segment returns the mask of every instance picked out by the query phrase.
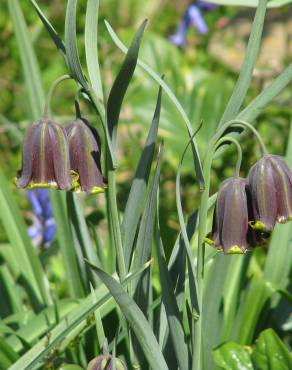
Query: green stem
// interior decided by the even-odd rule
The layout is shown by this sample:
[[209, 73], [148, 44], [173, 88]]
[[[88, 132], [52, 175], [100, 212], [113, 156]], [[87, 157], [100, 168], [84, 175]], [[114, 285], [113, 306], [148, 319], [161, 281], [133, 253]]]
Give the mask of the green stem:
[[107, 142], [105, 157], [108, 159], [106, 160], [107, 166], [108, 192], [109, 211], [109, 215], [111, 224], [110, 230], [111, 234], [111, 239], [113, 240], [116, 252], [117, 261], [119, 276], [122, 283], [126, 277], [126, 268], [122, 243], [120, 223], [117, 205], [116, 192], [116, 178], [115, 169], [111, 166], [112, 158], [112, 154], [110, 150], [110, 146], [109, 139], [106, 126], [106, 116], [104, 107], [93, 90], [93, 88], [86, 92], [89, 96], [101, 120]]
[[43, 116], [44, 118], [48, 118], [51, 114], [50, 104], [51, 102], [52, 96], [55, 91], [57, 86], [63, 81], [67, 79], [71, 79], [72, 77], [68, 75], [64, 75], [60, 77], [51, 85], [51, 86], [48, 93], [45, 104], [44, 109]]
[[[198, 303], [200, 316], [196, 324], [192, 363], [192, 370], [202, 370], [203, 366], [202, 330], [203, 326], [203, 299], [204, 277], [204, 263], [205, 245], [204, 240], [206, 235], [207, 225], [208, 202], [210, 189], [210, 179], [211, 167], [215, 149], [227, 139], [235, 143], [234, 139], [229, 137], [221, 137], [230, 126], [239, 121], [235, 120], [231, 120], [222, 125], [212, 138], [208, 146], [209, 149], [206, 154], [203, 164], [203, 175], [205, 182], [205, 188], [202, 193], [199, 211], [198, 245], [197, 258], [197, 285]], [[241, 160], [241, 148], [237, 142], [238, 158], [235, 171], [239, 172]]]
[[109, 202], [110, 214], [112, 225], [112, 231], [113, 235], [112, 236], [114, 243], [116, 251], [117, 260], [119, 275], [121, 282], [125, 280], [126, 276], [126, 269], [123, 250], [122, 243], [120, 224], [117, 205], [116, 194], [116, 179], [115, 170], [108, 170], [108, 198]]
[[237, 153], [238, 153], [236, 164], [234, 172], [234, 177], [239, 177], [241, 164], [242, 160], [242, 150], [238, 141], [232, 137], [227, 136], [222, 138], [216, 143], [215, 150], [212, 152], [214, 153], [220, 145], [226, 142], [229, 142], [234, 143], [237, 149]]
[[253, 126], [249, 123], [245, 121], [241, 120], [237, 120], [237, 123], [231, 125], [234, 126], [244, 126], [250, 129], [257, 139], [259, 143], [262, 153], [263, 154], [267, 154], [268, 152], [268, 151], [265, 144], [262, 139], [259, 133], [254, 126]]

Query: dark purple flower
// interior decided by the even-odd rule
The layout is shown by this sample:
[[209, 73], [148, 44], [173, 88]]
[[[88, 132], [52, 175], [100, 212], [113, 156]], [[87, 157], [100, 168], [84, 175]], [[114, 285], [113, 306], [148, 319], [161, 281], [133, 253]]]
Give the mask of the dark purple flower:
[[224, 251], [225, 254], [233, 254], [244, 253], [248, 248], [249, 244], [247, 239], [248, 225], [247, 183], [245, 179], [237, 177], [233, 177], [223, 182], [218, 192], [216, 207], [214, 212], [213, 225], [212, 231], [206, 240], [208, 243], [212, 244], [217, 248]]
[[272, 230], [276, 222], [285, 223], [292, 219], [292, 173], [285, 159], [280, 156], [269, 154], [265, 154], [251, 169], [248, 176], [248, 180], [251, 193], [253, 208], [253, 220], [250, 224], [257, 230], [269, 232]]
[[49, 246], [54, 238], [56, 231], [56, 224], [53, 215], [49, 195], [48, 189], [33, 189], [28, 192], [28, 198], [32, 207], [33, 213], [33, 224], [29, 227], [28, 232], [29, 235], [32, 240], [34, 245], [37, 245], [43, 243], [45, 247]]
[[66, 135], [64, 129], [56, 123], [48, 119], [42, 119], [29, 127], [26, 133], [23, 145], [22, 168], [20, 172], [20, 177], [15, 181], [18, 188], [53, 188], [69, 190], [72, 182], [70, 173], [69, 162], [69, 153], [67, 145]]
[[76, 176], [74, 181], [73, 188], [74, 191], [84, 191], [93, 194], [99, 193], [104, 191], [104, 180], [101, 172], [100, 159], [100, 141], [97, 132], [83, 119], [78, 119], [70, 123], [66, 128], [69, 146], [70, 160], [70, 168]]

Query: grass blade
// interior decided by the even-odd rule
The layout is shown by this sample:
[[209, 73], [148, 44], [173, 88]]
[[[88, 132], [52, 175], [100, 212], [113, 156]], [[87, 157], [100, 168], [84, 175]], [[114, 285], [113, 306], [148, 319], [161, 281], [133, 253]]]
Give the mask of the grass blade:
[[278, 77], [274, 79], [272, 83], [253, 100], [243, 111], [241, 111], [237, 117], [239, 119], [245, 120], [250, 122], [257, 118], [258, 116], [269, 103], [285, 88], [292, 79], [292, 64], [290, 64]]
[[[162, 88], [174, 104], [178, 110], [182, 117], [185, 125], [187, 129], [189, 136], [193, 138], [191, 145], [192, 147], [193, 154], [196, 173], [201, 188], [205, 187], [204, 186], [204, 181], [200, 157], [198, 151], [196, 142], [193, 136], [193, 129], [191, 123], [188, 118], [186, 113], [174, 94], [169, 87], [158, 74], [153, 71], [149, 66], [139, 59], [138, 58], [137, 64], [151, 76]], [[105, 24], [110, 35], [112, 39], [116, 45], [123, 53], [127, 53], [128, 49], [126, 47], [121, 41], [110, 25], [106, 20]]]
[[43, 24], [47, 30], [50, 35], [56, 46], [61, 52], [66, 61], [66, 51], [65, 46], [62, 40], [59, 36], [56, 31], [52, 25], [41, 10], [35, 0], [30, 0], [30, 1], [37, 13]]
[[140, 344], [151, 368], [162, 370], [168, 370], [168, 367], [159, 348], [159, 346], [150, 326], [142, 312], [131, 297], [124, 291], [122, 287], [117, 281], [100, 269], [94, 268], [100, 278], [107, 287], [122, 311], [139, 341]]
[[[138, 234], [135, 252], [134, 265], [134, 271], [141, 267], [146, 261], [150, 259], [152, 246], [154, 224], [156, 211], [157, 198], [157, 194], [163, 151], [160, 147], [157, 164], [151, 186], [146, 202]], [[149, 271], [146, 271], [139, 279], [133, 283], [133, 289], [136, 303], [146, 316], [149, 297], [149, 280]]]
[[[116, 148], [117, 132], [117, 127], [121, 108], [123, 100], [130, 82], [132, 78], [137, 62], [141, 39], [146, 25], [146, 19], [141, 25], [138, 30], [127, 52], [125, 59], [121, 68], [114, 82], [108, 97], [107, 108], [107, 128], [109, 139], [115, 155]], [[115, 168], [116, 158], [112, 158], [114, 162], [113, 164]]]
[[52, 190], [50, 196], [52, 201], [53, 211], [56, 222], [58, 226], [57, 231], [57, 235], [63, 259], [66, 276], [67, 281], [69, 290], [71, 296], [75, 298], [79, 298], [84, 296], [84, 288], [81, 279], [80, 272], [78, 266], [73, 243], [73, 238], [71, 233], [66, 205], [65, 194]]
[[102, 85], [99, 64], [97, 43], [98, 45], [98, 26], [99, 4], [99, 0], [88, 0], [87, 3], [85, 25], [85, 48], [87, 68], [90, 80], [93, 90], [100, 101], [104, 100], [103, 99]]
[[32, 43], [30, 39], [30, 35], [26, 25], [24, 17], [18, 0], [9, 0], [7, 1], [11, 19], [13, 23], [14, 30], [20, 54], [23, 71], [28, 91], [28, 97], [31, 115], [31, 119], [37, 119], [39, 118], [43, 108], [44, 94], [40, 72], [37, 60], [34, 52]]
[[221, 119], [220, 125], [232, 119], [236, 116], [240, 109], [246, 96], [251, 81], [254, 68], [259, 52], [260, 48], [264, 22], [266, 11], [267, 4], [268, 0], [259, 0], [259, 4], [257, 8], [253, 23], [251, 32], [245, 55], [244, 61], [240, 71], [239, 77], [235, 86], [233, 92], [225, 110]]
[[[96, 252], [93, 247], [88, 228], [85, 220], [82, 206], [78, 200], [77, 195], [70, 192], [66, 194], [69, 221], [71, 225], [71, 228], [74, 239], [78, 244], [78, 248], [80, 249], [82, 261], [80, 262], [83, 264], [85, 258], [95, 265], [100, 265], [97, 256]], [[85, 265], [86, 277], [84, 283], [84, 285], [88, 287], [89, 291], [89, 282], [93, 281], [97, 284], [97, 279], [96, 275], [91, 273]]]
[[172, 340], [173, 347], [175, 352], [178, 365], [179, 369], [184, 370], [188, 370], [188, 362], [189, 358], [187, 346], [184, 335], [183, 327], [181, 322], [182, 318], [180, 314], [175, 295], [173, 286], [167, 266], [160, 236], [159, 226], [157, 224], [156, 237], [156, 243], [157, 256], [159, 268], [160, 280], [162, 292], [162, 298], [164, 305], [168, 322], [169, 329]]
[[[97, 309], [102, 306], [102, 310], [106, 308], [105, 306], [110, 304], [111, 295], [104, 286], [101, 286], [95, 290], [96, 302], [92, 303], [92, 292], [73, 310], [52, 330], [49, 333], [49, 341], [47, 336], [40, 340], [16, 362], [11, 367], [9, 370], [17, 370], [21, 369], [26, 370], [34, 369], [51, 351], [56, 349], [69, 334], [91, 314]], [[125, 286], [142, 273], [149, 265], [149, 263], [147, 263], [138, 271], [127, 277], [123, 283], [123, 286]], [[90, 265], [94, 269], [98, 269], [94, 265]]]
[[143, 207], [144, 199], [154, 155], [155, 143], [157, 135], [159, 123], [161, 106], [161, 99], [162, 91], [160, 87], [159, 89], [156, 106], [152, 122], [147, 139], [136, 170], [128, 198], [122, 223], [121, 228], [123, 247], [124, 245], [124, 253], [127, 272], [129, 270], [132, 252], [133, 244], [139, 220]]
[[48, 283], [40, 262], [27, 234], [26, 226], [11, 192], [10, 187], [2, 171], [0, 169], [0, 206], [1, 210], [0, 214], [0, 218], [8, 238], [13, 247], [12, 250], [16, 261], [21, 272], [23, 283], [31, 297], [32, 303], [38, 310], [42, 304], [50, 304], [51, 300], [48, 287]]
[[76, 16], [77, 0], [68, 0], [67, 4], [65, 22], [65, 45], [67, 60], [68, 67], [71, 75], [74, 79], [80, 83], [85, 90], [88, 90], [88, 85], [82, 70], [77, 47], [76, 32]]

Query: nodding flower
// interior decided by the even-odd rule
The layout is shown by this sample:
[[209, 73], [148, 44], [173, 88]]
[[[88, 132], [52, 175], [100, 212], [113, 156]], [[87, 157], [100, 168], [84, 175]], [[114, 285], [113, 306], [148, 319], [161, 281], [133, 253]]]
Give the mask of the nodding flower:
[[70, 173], [69, 160], [69, 153], [65, 130], [59, 125], [50, 119], [44, 118], [29, 127], [25, 135], [22, 154], [22, 168], [16, 182], [17, 187], [22, 188], [53, 188], [65, 190], [70, 190], [72, 185], [72, 181]]
[[208, 27], [205, 21], [203, 16], [203, 12], [210, 11], [214, 10], [217, 6], [211, 3], [203, 1], [196, 1], [189, 5], [175, 34], [171, 35], [169, 39], [172, 43], [178, 46], [184, 46], [186, 42], [185, 37], [186, 37], [186, 33], [190, 25], [193, 25], [198, 31], [200, 33], [204, 35], [208, 33]]
[[85, 119], [78, 118], [66, 127], [66, 131], [68, 139], [70, 158], [70, 167], [74, 177], [73, 184], [73, 191], [84, 191], [92, 194], [96, 194], [104, 191], [105, 186], [103, 177], [101, 172], [100, 157], [101, 154], [100, 149], [100, 140], [97, 131], [92, 128]]
[[250, 223], [255, 230], [259, 230], [269, 232], [272, 230], [276, 222], [285, 223], [292, 219], [292, 172], [284, 158], [278, 155], [266, 154], [250, 169], [248, 177], [249, 186], [251, 191], [254, 219]]
[[223, 182], [218, 192], [216, 207], [214, 212], [212, 232], [206, 237], [206, 242], [221, 250], [226, 254], [244, 254], [248, 249], [257, 245], [263, 244], [264, 240], [262, 233], [254, 230], [249, 226], [250, 210], [251, 209], [249, 192], [246, 179], [238, 177], [232, 177]]
[[113, 363], [114, 361], [113, 356], [109, 353], [108, 348], [108, 343], [106, 338], [105, 341], [103, 345], [103, 354], [97, 357], [90, 361], [87, 367], [87, 370], [111, 370], [115, 368], [117, 370], [127, 370], [127, 366], [124, 362], [117, 358], [115, 358], [115, 364]]

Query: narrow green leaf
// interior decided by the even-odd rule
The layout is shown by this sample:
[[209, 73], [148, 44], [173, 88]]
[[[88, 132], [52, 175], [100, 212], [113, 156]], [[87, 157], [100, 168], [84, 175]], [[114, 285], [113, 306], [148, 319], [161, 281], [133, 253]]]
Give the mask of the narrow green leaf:
[[32, 302], [36, 309], [39, 309], [41, 304], [50, 304], [51, 300], [48, 287], [48, 282], [45, 275], [35, 250], [31, 244], [30, 240], [27, 234], [26, 226], [11, 192], [10, 186], [0, 168], [0, 206], [1, 210], [0, 215], [0, 219], [5, 230], [7, 236], [13, 248], [14, 257], [22, 274], [22, 282], [31, 298]]
[[179, 220], [180, 225], [181, 229], [181, 234], [184, 242], [183, 244], [186, 249], [189, 273], [189, 277], [190, 295], [191, 297], [193, 314], [199, 314], [199, 309], [197, 297], [197, 287], [196, 272], [194, 266], [194, 257], [191, 249], [189, 236], [187, 230], [185, 223], [181, 201], [180, 190], [180, 184], [181, 172], [183, 161], [187, 151], [188, 147], [193, 139], [192, 137], [187, 144], [184, 150], [178, 166], [176, 178], [176, 203]]
[[155, 143], [157, 135], [159, 123], [161, 106], [161, 97], [162, 91], [160, 87], [159, 90], [155, 110], [152, 122], [145, 145], [138, 163], [126, 205], [125, 211], [121, 227], [122, 241], [124, 248], [125, 262], [127, 271], [129, 270], [134, 240], [140, 216], [143, 208], [144, 200], [154, 155]]
[[254, 68], [259, 53], [264, 22], [267, 4], [268, 0], [259, 0], [259, 4], [255, 15], [249, 40], [247, 47], [243, 64], [240, 70], [240, 74], [230, 99], [224, 112], [220, 122], [220, 125], [232, 119], [236, 116], [239, 111], [241, 106], [243, 103], [251, 81]]
[[213, 351], [213, 359], [215, 363], [220, 369], [229, 370], [254, 370], [254, 368], [251, 360], [250, 351], [246, 348], [239, 344], [232, 342], [228, 342], [221, 345]]
[[93, 90], [100, 101], [103, 101], [102, 83], [101, 80], [99, 64], [98, 53], [98, 26], [99, 4], [99, 0], [88, 0], [87, 3], [85, 25], [85, 48], [87, 68], [90, 80]]
[[52, 25], [41, 10], [35, 0], [30, 0], [30, 1], [37, 13], [43, 24], [44, 25], [55, 44], [57, 48], [61, 51], [62, 54], [66, 61], [66, 51], [65, 46], [62, 40], [59, 36], [56, 31]]
[[[101, 286], [95, 290], [96, 302], [92, 303], [92, 292], [73, 310], [52, 330], [48, 334], [48, 335], [40, 340], [16, 362], [11, 367], [9, 370], [17, 370], [21, 369], [26, 370], [34, 369], [50, 352], [58, 347], [69, 335], [80, 324], [91, 314], [98, 308], [106, 309], [106, 305], [110, 304], [111, 295], [104, 286]], [[138, 271], [128, 276], [125, 280], [122, 285], [125, 286], [128, 284], [140, 274], [150, 265], [147, 263]], [[92, 268], [97, 269], [94, 265], [90, 265]]]
[[19, 357], [19, 356], [14, 350], [14, 349], [9, 346], [5, 340], [5, 339], [0, 336], [0, 368], [3, 369], [8, 369]]
[[32, 42], [30, 38], [30, 34], [27, 28], [23, 14], [18, 0], [7, 0], [9, 10], [14, 29], [19, 51], [20, 51], [21, 62], [28, 91], [28, 97], [31, 114], [31, 119], [37, 119], [39, 118], [43, 108], [44, 94], [40, 72], [37, 60], [33, 48]]
[[271, 284], [263, 279], [259, 279], [253, 278], [250, 282], [245, 292], [241, 298], [241, 302], [235, 322], [234, 333], [233, 337], [241, 344], [249, 344], [252, 342], [258, 319], [265, 304], [267, 300], [275, 291]]
[[[66, 196], [68, 211], [68, 215], [71, 228], [74, 239], [74, 243], [79, 244], [75, 247], [80, 250], [81, 258], [83, 260], [78, 263], [84, 266], [84, 258], [85, 258], [95, 265], [100, 265], [90, 237], [88, 227], [87, 227], [82, 206], [78, 200], [77, 195], [70, 192], [67, 192]], [[96, 275], [91, 273], [89, 269], [85, 267], [85, 278], [84, 285], [89, 288], [89, 282], [92, 281], [97, 283], [97, 279]]]
[[240, 292], [240, 286], [243, 276], [243, 267], [245, 260], [242, 256], [239, 255], [229, 256], [231, 261], [226, 272], [226, 276], [225, 281], [223, 293], [224, 311], [224, 315], [222, 331], [221, 338], [222, 341], [227, 340], [231, 337], [230, 336], [236, 313]]
[[[204, 181], [200, 157], [198, 151], [196, 142], [194, 138], [192, 125], [191, 124], [186, 113], [174, 94], [169, 87], [158, 74], [153, 71], [149, 66], [139, 59], [138, 58], [137, 64], [151, 76], [163, 89], [177, 108], [182, 117], [190, 138], [193, 138], [191, 145], [193, 154], [196, 173], [201, 188], [205, 187], [204, 186]], [[118, 37], [110, 25], [106, 20], [105, 24], [110, 35], [112, 39], [116, 45], [122, 52], [126, 54], [128, 50]]]
[[122, 311], [139, 341], [140, 344], [151, 368], [162, 370], [168, 370], [168, 367], [159, 348], [159, 346], [150, 326], [142, 312], [131, 297], [125, 292], [120, 284], [114, 279], [103, 271], [97, 268], [94, 268], [100, 278], [107, 287]]
[[257, 340], [256, 347], [252, 355], [252, 359], [254, 363], [256, 369], [265, 370], [290, 370], [292, 367], [292, 355], [291, 353], [278, 336], [272, 329], [267, 329], [262, 332]]
[[157, 226], [156, 235], [156, 243], [157, 256], [159, 268], [160, 280], [162, 292], [162, 298], [164, 305], [168, 322], [170, 334], [178, 365], [180, 370], [188, 370], [188, 364], [189, 356], [184, 334], [182, 323], [182, 316], [180, 314], [175, 295], [173, 286], [167, 266], [161, 239], [160, 236], [159, 226]]
[[76, 20], [77, 0], [68, 0], [67, 4], [65, 22], [65, 45], [68, 67], [71, 75], [75, 80], [79, 82], [86, 91], [88, 90], [88, 85], [82, 69], [80, 61], [77, 47], [76, 32]]
[[278, 77], [274, 79], [268, 87], [263, 91], [243, 110], [238, 114], [237, 118], [250, 122], [257, 118], [259, 115], [270, 102], [285, 88], [292, 79], [292, 64], [290, 64]]
[[[55, 312], [55, 307], [51, 306], [46, 308], [39, 313], [30, 317], [27, 314], [21, 321], [20, 328], [13, 333], [7, 338], [7, 342], [15, 351], [20, 352], [26, 347], [28, 348], [36, 342], [38, 338], [46, 334], [50, 329], [52, 327], [58, 324]], [[79, 307], [80, 301], [71, 299], [66, 299], [56, 302], [59, 318], [62, 319], [66, 316], [73, 310]]]
[[[114, 156], [116, 151], [117, 131], [117, 127], [121, 108], [123, 100], [136, 67], [138, 56], [141, 40], [147, 21], [145, 20], [141, 25], [138, 30], [127, 52], [125, 59], [121, 68], [114, 82], [109, 94], [107, 105], [107, 129], [112, 147], [114, 151]], [[115, 168], [115, 156], [113, 159], [114, 163], [113, 164]]]
[[73, 239], [69, 223], [68, 214], [66, 206], [65, 194], [61, 193], [62, 192], [51, 190], [50, 197], [52, 201], [52, 207], [57, 226], [57, 235], [63, 259], [68, 287], [71, 296], [75, 298], [79, 298], [84, 296], [84, 288], [81, 280], [80, 271], [77, 263], [75, 251], [73, 243]]
[[[96, 333], [98, 341], [100, 354], [102, 351], [104, 342], [106, 337], [105, 336], [104, 330], [100, 313], [99, 309], [96, 309], [94, 313], [95, 319]], [[97, 299], [94, 293], [94, 289], [93, 289], [92, 285], [90, 285], [90, 289], [92, 294], [92, 302], [95, 303], [97, 302]]]
[[[133, 266], [134, 271], [141, 267], [144, 263], [150, 259], [152, 246], [154, 225], [155, 219], [157, 199], [157, 191], [159, 184], [159, 179], [162, 159], [163, 151], [162, 147], [160, 147], [157, 164], [151, 186], [147, 198], [146, 203], [142, 217], [137, 239]], [[134, 282], [132, 286], [136, 302], [144, 314], [146, 315], [147, 311], [149, 296], [149, 289], [152, 289], [149, 285], [149, 271], [146, 271], [138, 280]]]
[[231, 262], [231, 260], [221, 253], [218, 253], [208, 264], [205, 268], [205, 275], [204, 290], [202, 311], [203, 309], [202, 321], [203, 333], [208, 333], [208, 337], [204, 337], [203, 344], [203, 361], [205, 368], [209, 370], [213, 369], [212, 356], [212, 349], [220, 344], [220, 336], [223, 322], [222, 318], [222, 314], [220, 311], [223, 289], [226, 277], [226, 272]]

